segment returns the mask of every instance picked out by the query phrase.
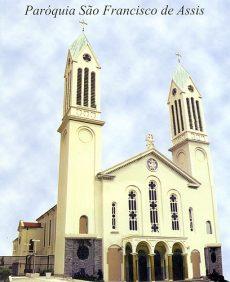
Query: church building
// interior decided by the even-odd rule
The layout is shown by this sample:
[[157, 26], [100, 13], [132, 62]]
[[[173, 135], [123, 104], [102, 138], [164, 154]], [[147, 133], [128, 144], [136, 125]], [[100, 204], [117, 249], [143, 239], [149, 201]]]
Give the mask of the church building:
[[[167, 100], [171, 127], [172, 145], [170, 149], [172, 156], [171, 160], [158, 151], [154, 144], [153, 136], [149, 133], [146, 137], [146, 147], [139, 154], [109, 168], [101, 171], [102, 129], [105, 122], [100, 117], [100, 81], [101, 65], [91, 45], [83, 32], [69, 48], [64, 76], [64, 89], [63, 116], [58, 132], [60, 133], [60, 156], [57, 206], [52, 207], [51, 210], [39, 217], [36, 223], [32, 223], [20, 221], [19, 230], [20, 241], [24, 233], [32, 229], [31, 238], [27, 235], [27, 244], [22, 245], [29, 249], [29, 240], [39, 239], [38, 254], [54, 254], [54, 274], [79, 278], [96, 276], [105, 281], [139, 281], [180, 280], [200, 278], [215, 271], [222, 275], [221, 243], [219, 239], [216, 206], [210, 149], [203, 108], [202, 96], [189, 74], [179, 61], [172, 78]], [[14, 243], [14, 250], [18, 248], [18, 237]]]

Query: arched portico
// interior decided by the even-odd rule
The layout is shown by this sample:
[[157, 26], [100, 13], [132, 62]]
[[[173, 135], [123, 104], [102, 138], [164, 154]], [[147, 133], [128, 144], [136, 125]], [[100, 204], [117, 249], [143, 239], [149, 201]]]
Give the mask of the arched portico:
[[139, 242], [135, 239], [128, 242], [124, 245], [125, 252], [124, 263], [125, 261], [124, 268], [125, 274], [124, 272], [125, 281], [159, 281], [168, 280], [172, 281], [181, 280], [188, 278], [187, 261], [187, 256], [186, 249], [184, 244], [180, 242], [175, 242], [172, 246], [171, 242], [159, 241], [157, 242], [148, 240]]
[[167, 258], [167, 245], [163, 242], [158, 242], [155, 247], [154, 252], [155, 253], [154, 258], [155, 277], [156, 282], [157, 281], [161, 281], [167, 279]]
[[132, 245], [129, 243], [127, 243], [125, 247], [125, 261], [124, 265], [125, 277], [126, 281], [129, 282], [133, 281], [134, 277], [133, 276], [133, 260], [132, 249]]
[[183, 244], [182, 244], [178, 242], [173, 245], [172, 252], [172, 273], [173, 279], [174, 281], [179, 280], [183, 280], [187, 278], [188, 278], [187, 255], [185, 252], [185, 248], [184, 248]]
[[151, 271], [149, 255], [150, 254], [150, 250], [147, 242], [140, 242], [137, 246], [136, 250], [137, 254], [137, 260], [138, 272], [137, 270], [138, 277], [138, 281], [150, 281], [151, 277]]

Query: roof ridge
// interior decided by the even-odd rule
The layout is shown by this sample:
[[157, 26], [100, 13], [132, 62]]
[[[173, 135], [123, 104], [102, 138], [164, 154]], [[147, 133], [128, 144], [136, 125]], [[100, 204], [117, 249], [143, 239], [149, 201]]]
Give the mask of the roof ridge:
[[191, 183], [195, 184], [195, 185], [199, 186], [201, 183], [188, 173], [183, 170], [178, 166], [171, 160], [154, 148], [147, 150], [134, 156], [109, 168], [98, 173], [97, 175], [100, 176], [104, 174], [108, 175], [109, 174], [137, 160], [149, 154], [154, 153], [160, 158], [164, 161], [168, 163], [177, 170], [178, 173], [185, 178]]

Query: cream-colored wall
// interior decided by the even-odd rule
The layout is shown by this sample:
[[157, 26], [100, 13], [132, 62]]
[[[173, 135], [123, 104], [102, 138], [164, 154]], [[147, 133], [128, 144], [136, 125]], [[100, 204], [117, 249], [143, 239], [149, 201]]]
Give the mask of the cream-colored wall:
[[[100, 171], [101, 155], [101, 126], [104, 124], [99, 121], [100, 112], [99, 77], [100, 67], [91, 49], [87, 45], [82, 49], [77, 58], [72, 58], [69, 51], [67, 63], [70, 58], [70, 63], [66, 68], [65, 75], [71, 70], [73, 75], [72, 77], [71, 104], [69, 109], [65, 114], [62, 125], [59, 129], [61, 135], [58, 196], [57, 211], [56, 245], [55, 248], [55, 274], [64, 274], [64, 265], [65, 237], [74, 237], [79, 236], [79, 220], [82, 215], [88, 216], [88, 236], [100, 236], [101, 230], [99, 223], [101, 217], [100, 212], [100, 199], [97, 197], [100, 192], [101, 186], [95, 183], [95, 176]], [[95, 71], [96, 75], [96, 109], [88, 107], [80, 106], [76, 105], [77, 81], [77, 72], [78, 68], [82, 68], [83, 72], [85, 67], [89, 68], [89, 72]], [[82, 58], [84, 53], [90, 54], [92, 59], [90, 62], [85, 62]], [[83, 100], [83, 87], [82, 88], [82, 102]], [[89, 98], [90, 96], [90, 88], [89, 90]], [[82, 82], [84, 81], [84, 76]]]
[[[18, 256], [24, 256], [29, 254], [29, 246], [28, 246], [30, 239], [40, 240], [40, 241], [36, 243], [36, 254], [39, 255], [54, 255], [55, 238], [56, 228], [56, 206], [40, 217], [37, 220], [38, 223], [42, 223], [40, 228], [33, 228], [29, 227], [27, 228], [23, 226], [23, 221], [20, 221], [19, 224], [18, 238], [13, 241], [13, 255]], [[51, 230], [50, 245], [49, 242], [49, 225], [51, 220]], [[44, 234], [45, 236], [45, 245], [44, 242]], [[46, 228], [45, 227], [46, 224]]]
[[[42, 232], [40, 244], [40, 253], [38, 254], [45, 255], [54, 255], [55, 249], [56, 226], [56, 207], [51, 210], [38, 219], [38, 222], [42, 224]], [[50, 227], [50, 220], [51, 222], [51, 232], [49, 231]], [[50, 240], [49, 238], [50, 235]]]
[[[159, 166], [156, 172], [152, 173], [146, 167], [146, 157], [123, 168], [112, 173], [116, 176], [114, 180], [103, 180], [103, 231], [104, 247], [103, 254], [106, 258], [108, 247], [114, 244], [121, 246], [124, 238], [129, 236], [142, 237], [146, 238], [142, 240], [147, 240], [146, 237], [151, 237], [160, 236], [159, 241], [166, 240], [166, 237], [175, 237], [174, 242], [184, 240], [186, 245], [186, 251], [190, 257], [190, 252], [194, 249], [199, 249], [201, 256], [201, 267], [202, 275], [205, 275], [204, 247], [208, 244], [217, 243], [216, 234], [206, 234], [206, 220], [213, 220], [213, 216], [212, 205], [208, 202], [212, 202], [206, 187], [202, 185], [196, 189], [187, 187], [188, 181], [186, 180], [154, 156], [158, 162]], [[148, 184], [150, 180], [154, 180], [158, 183], [157, 191], [158, 203], [159, 223], [160, 231], [157, 233], [151, 232], [149, 203]], [[128, 202], [128, 192], [134, 189], [137, 193], [138, 231], [129, 231]], [[179, 205], [179, 215], [180, 231], [174, 231], [171, 228], [171, 216], [169, 198], [171, 193], [175, 193], [178, 197]], [[117, 232], [112, 231], [111, 224], [111, 205], [113, 201], [117, 202]], [[189, 222], [189, 207], [192, 207], [194, 212], [194, 231], [190, 231]], [[106, 259], [104, 261], [104, 268], [105, 280], [107, 279], [108, 271]], [[192, 270], [190, 260], [188, 258], [190, 278], [192, 278]]]
[[36, 253], [39, 255], [41, 252], [41, 244], [42, 228], [20, 228], [19, 231], [18, 238], [17, 242], [17, 246], [15, 246], [16, 242], [15, 244], [13, 244], [14, 251], [15, 249], [16, 251], [12, 253], [16, 256], [25, 256], [29, 254], [29, 243], [31, 239], [40, 240], [40, 242], [37, 242], [36, 245]]

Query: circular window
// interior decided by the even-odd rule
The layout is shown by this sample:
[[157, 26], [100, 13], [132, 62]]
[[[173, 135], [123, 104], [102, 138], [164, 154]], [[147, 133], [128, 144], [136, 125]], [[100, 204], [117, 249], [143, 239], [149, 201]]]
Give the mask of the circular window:
[[172, 93], [174, 95], [176, 95], [177, 91], [177, 89], [175, 88], [173, 88]]
[[84, 60], [88, 62], [92, 61], [91, 60], [91, 56], [88, 54], [84, 54], [83, 57]]
[[84, 246], [79, 246], [78, 250], [77, 251], [77, 255], [80, 260], [86, 260], [88, 258], [89, 254], [89, 250], [87, 246], [83, 245]]
[[191, 85], [189, 85], [188, 88], [189, 91], [192, 92], [194, 91], [194, 87]]
[[147, 160], [147, 164], [146, 164], [148, 169], [151, 171], [156, 171], [158, 167], [158, 164], [156, 160], [152, 158], [150, 158]]

